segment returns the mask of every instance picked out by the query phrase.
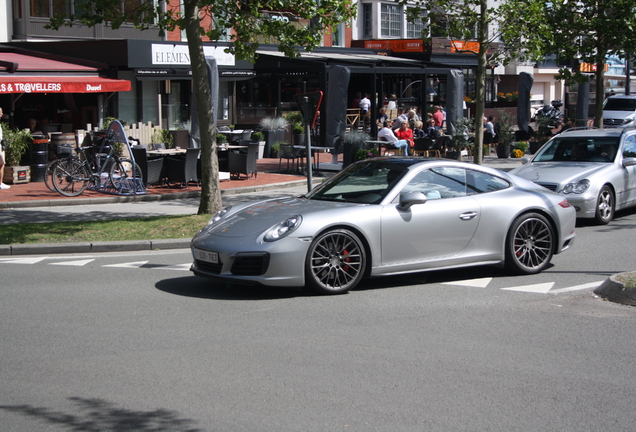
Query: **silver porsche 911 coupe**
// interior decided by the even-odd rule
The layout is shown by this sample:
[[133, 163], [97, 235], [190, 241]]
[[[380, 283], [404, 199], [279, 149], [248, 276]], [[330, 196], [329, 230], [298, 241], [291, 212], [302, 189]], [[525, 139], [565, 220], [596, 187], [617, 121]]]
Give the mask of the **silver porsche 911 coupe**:
[[504, 265], [515, 273], [530, 274], [540, 272], [548, 266], [553, 255], [570, 248], [575, 235], [575, 212], [565, 198], [531, 182], [490, 168], [451, 160], [408, 157], [381, 157], [357, 162], [303, 196], [283, 197], [228, 207], [218, 212], [192, 240], [191, 246], [194, 262], [191, 269], [195, 275], [232, 283], [252, 283], [273, 286], [306, 286], [320, 293], [343, 293], [355, 287], [363, 278], [368, 277], [482, 265]]

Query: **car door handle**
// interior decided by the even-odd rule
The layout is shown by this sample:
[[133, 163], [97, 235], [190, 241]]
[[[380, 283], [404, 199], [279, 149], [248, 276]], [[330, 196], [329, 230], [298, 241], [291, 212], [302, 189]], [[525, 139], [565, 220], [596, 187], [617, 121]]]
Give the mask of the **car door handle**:
[[474, 219], [477, 215], [477, 212], [467, 212], [459, 215], [459, 218], [466, 221]]

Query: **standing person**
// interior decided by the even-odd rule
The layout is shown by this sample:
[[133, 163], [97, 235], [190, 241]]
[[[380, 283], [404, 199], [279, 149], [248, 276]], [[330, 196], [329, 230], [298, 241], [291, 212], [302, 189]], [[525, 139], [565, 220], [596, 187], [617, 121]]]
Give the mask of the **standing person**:
[[352, 100], [351, 107], [354, 108], [360, 108], [359, 104], [361, 99], [361, 93], [359, 92], [357, 92], [354, 99]]
[[408, 155], [408, 148], [409, 146], [407, 140], [399, 140], [390, 127], [389, 122], [385, 121], [383, 124], [383, 128], [378, 132], [378, 139], [383, 139], [388, 142], [399, 148], [403, 151], [404, 155]]
[[435, 128], [439, 130], [441, 130], [443, 126], [444, 119], [444, 115], [440, 106], [434, 106], [434, 112], [432, 117], [434, 121]]
[[[5, 159], [5, 151], [4, 146], [0, 146], [0, 189], [10, 189], [10, 186], [3, 183], [2, 180], [4, 175]], [[0, 128], [0, 142], [4, 141], [3, 140], [3, 130], [1, 126]], [[4, 114], [3, 115], [3, 110], [0, 106], [0, 121], [1, 121]]]
[[359, 100], [359, 108], [360, 108], [363, 115], [367, 114], [370, 108], [371, 104], [371, 102], [368, 97], [368, 94], [365, 93], [363, 98]]
[[493, 122], [495, 116], [491, 115], [486, 119], [484, 116], [484, 139], [483, 141], [484, 145], [489, 145], [489, 148], [492, 143], [496, 142], [495, 138], [496, 134], [495, 128]]

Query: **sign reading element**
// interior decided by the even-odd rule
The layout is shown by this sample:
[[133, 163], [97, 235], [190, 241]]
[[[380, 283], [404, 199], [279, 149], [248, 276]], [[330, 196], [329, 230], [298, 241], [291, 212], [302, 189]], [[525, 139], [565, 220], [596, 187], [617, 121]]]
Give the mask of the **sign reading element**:
[[[151, 48], [152, 62], [153, 65], [170, 65], [175, 66], [179, 65], [186, 66], [191, 66], [190, 57], [187, 45], [152, 44]], [[235, 66], [235, 58], [233, 54], [225, 53], [225, 47], [203, 46], [205, 56], [214, 57], [219, 66]]]

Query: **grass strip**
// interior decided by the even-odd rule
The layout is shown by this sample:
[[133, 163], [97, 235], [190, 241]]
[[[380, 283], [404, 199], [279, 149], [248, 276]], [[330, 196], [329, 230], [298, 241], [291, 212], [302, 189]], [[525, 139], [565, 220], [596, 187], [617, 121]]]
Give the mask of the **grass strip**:
[[42, 223], [23, 223], [0, 226], [0, 244], [56, 243], [112, 241], [141, 240], [171, 239], [176, 238], [190, 238], [206, 225], [211, 215], [189, 215], [187, 216], [166, 216], [109, 220]]

